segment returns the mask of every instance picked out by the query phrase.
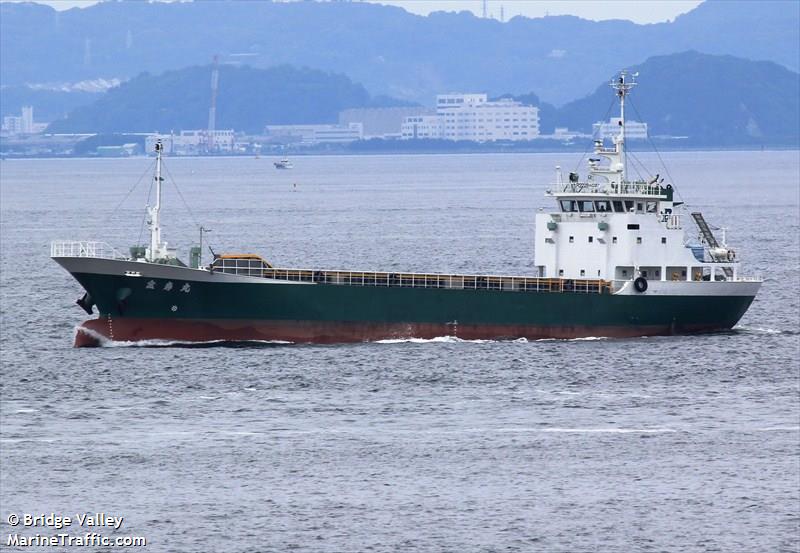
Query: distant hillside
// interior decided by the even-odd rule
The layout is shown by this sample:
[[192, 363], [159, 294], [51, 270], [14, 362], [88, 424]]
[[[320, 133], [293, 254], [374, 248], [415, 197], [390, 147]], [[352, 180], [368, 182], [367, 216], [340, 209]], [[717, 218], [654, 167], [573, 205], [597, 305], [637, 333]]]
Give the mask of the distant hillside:
[[[655, 57], [629, 69], [640, 73], [638, 86], [634, 89], [626, 117], [648, 122], [650, 135], [688, 136], [690, 145], [724, 145], [772, 144], [797, 145], [800, 141], [800, 75], [772, 62], [755, 62], [728, 56], [715, 56], [691, 52]], [[566, 105], [557, 111], [556, 117], [559, 126], [591, 132], [591, 123], [601, 119], [613, 101], [612, 92], [608, 84], [613, 74], [609, 74], [606, 83], [600, 85], [594, 94]], [[618, 116], [618, 107], [614, 105], [610, 116]]]
[[[265, 124], [336, 123], [339, 110], [356, 107], [402, 105], [399, 101], [385, 97], [372, 98], [362, 85], [354, 83], [347, 77], [315, 70], [283, 66], [267, 69], [256, 69], [248, 67], [221, 66], [217, 107], [216, 128], [229, 128], [252, 133], [262, 133]], [[109, 91], [94, 103], [76, 109], [64, 119], [52, 122], [48, 132], [89, 132], [110, 133], [162, 131], [203, 128], [207, 127], [211, 93], [210, 88], [211, 65], [171, 71], [155, 76], [143, 74]]]
[[[226, 62], [239, 60], [257, 68], [285, 64], [313, 67], [346, 74], [376, 93], [432, 104], [436, 93], [455, 91], [480, 91], [493, 95], [534, 91], [545, 101], [558, 106], [587, 94], [601, 81], [616, 70], [650, 57], [692, 49], [715, 54], [729, 54], [751, 59], [770, 60], [797, 71], [800, 66], [800, 2], [775, 0], [751, 1], [710, 0], [672, 22], [647, 25], [618, 20], [596, 22], [568, 16], [536, 18], [515, 17], [505, 23], [476, 17], [470, 13], [436, 13], [424, 18], [395, 7], [359, 2], [104, 2], [88, 8], [57, 12], [50, 7], [28, 3], [0, 2], [0, 83], [73, 82], [98, 78], [130, 78], [144, 71], [155, 73], [208, 63], [216, 53]], [[513, 12], [513, 2], [506, 3], [507, 14]]]

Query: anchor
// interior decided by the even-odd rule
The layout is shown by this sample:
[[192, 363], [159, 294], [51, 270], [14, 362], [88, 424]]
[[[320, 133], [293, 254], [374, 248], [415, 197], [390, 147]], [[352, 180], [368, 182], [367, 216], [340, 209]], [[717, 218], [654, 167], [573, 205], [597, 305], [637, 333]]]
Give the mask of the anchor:
[[75, 303], [81, 307], [87, 314], [92, 315], [93, 313], [93, 307], [95, 304], [90, 294], [87, 291], [82, 298], [78, 299]]

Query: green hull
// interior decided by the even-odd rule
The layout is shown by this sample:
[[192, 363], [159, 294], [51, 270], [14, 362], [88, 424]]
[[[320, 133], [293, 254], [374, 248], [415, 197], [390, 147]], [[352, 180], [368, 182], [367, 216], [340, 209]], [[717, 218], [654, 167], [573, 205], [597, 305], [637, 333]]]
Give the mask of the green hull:
[[93, 273], [73, 273], [97, 305], [102, 318], [86, 325], [87, 330], [117, 340], [161, 339], [172, 340], [280, 340], [318, 342], [354, 341], [450, 335], [466, 338], [569, 338], [589, 336], [628, 336], [668, 334], [729, 329], [735, 325], [753, 301], [753, 295], [624, 295], [604, 293], [548, 292], [368, 286], [324, 284], [176, 281]]

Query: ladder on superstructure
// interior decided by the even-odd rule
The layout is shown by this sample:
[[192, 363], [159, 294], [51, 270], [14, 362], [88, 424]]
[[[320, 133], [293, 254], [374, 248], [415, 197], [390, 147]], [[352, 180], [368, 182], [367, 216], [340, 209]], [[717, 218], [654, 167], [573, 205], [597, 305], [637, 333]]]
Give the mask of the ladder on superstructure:
[[[698, 227], [703, 238], [709, 247], [710, 248], [718, 248], [720, 246], [717, 240], [709, 226], [700, 212], [692, 212], [691, 215]], [[731, 279], [733, 276], [733, 270], [729, 267], [723, 267], [723, 270], [727, 278]]]

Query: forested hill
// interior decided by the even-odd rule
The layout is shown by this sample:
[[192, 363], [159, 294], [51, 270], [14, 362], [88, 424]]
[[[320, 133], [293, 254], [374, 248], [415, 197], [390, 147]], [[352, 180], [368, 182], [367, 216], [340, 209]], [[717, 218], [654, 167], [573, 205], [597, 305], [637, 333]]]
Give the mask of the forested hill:
[[[252, 133], [261, 133], [266, 124], [333, 123], [337, 121], [338, 112], [346, 108], [401, 105], [405, 103], [385, 97], [372, 98], [363, 86], [342, 75], [304, 68], [285, 66], [263, 69], [222, 65], [220, 70], [216, 125], [220, 129], [229, 128]], [[47, 131], [63, 133], [96, 132], [100, 133], [169, 131], [173, 130], [205, 128], [208, 123], [208, 113], [211, 100], [210, 83], [212, 67], [208, 65], [191, 67], [158, 75], [142, 74], [109, 91], [94, 103], [77, 108], [64, 119], [54, 121]]]
[[[687, 137], [681, 143], [688, 146], [799, 145], [800, 139], [800, 75], [772, 62], [756, 62], [728, 56], [716, 56], [690, 51], [666, 56], [656, 56], [628, 69], [639, 74], [639, 85], [633, 90], [627, 112], [628, 119], [647, 121], [651, 136], [665, 135]], [[362, 85], [353, 82], [346, 76], [284, 66], [267, 69], [221, 66], [217, 107], [217, 127], [260, 134], [266, 124], [332, 123], [337, 121], [338, 112], [346, 108], [400, 105], [399, 101], [384, 97], [373, 98]], [[153, 132], [206, 127], [210, 100], [211, 65], [167, 72], [157, 76], [143, 74], [109, 91], [93, 104], [77, 108], [66, 117], [51, 124], [50, 132]], [[556, 125], [590, 133], [594, 122], [617, 115], [618, 108], [608, 83], [614, 74], [599, 81], [593, 94], [559, 108], [540, 101], [534, 92], [513, 97], [526, 103], [539, 106], [542, 132], [550, 133]]]
[[217, 53], [225, 63], [238, 60], [262, 68], [283, 64], [306, 66], [345, 74], [374, 92], [432, 105], [436, 93], [479, 89], [493, 95], [534, 90], [545, 101], [558, 106], [591, 93], [596, 84], [616, 70], [656, 55], [664, 55], [691, 49], [712, 54], [727, 54], [754, 60], [771, 60], [797, 72], [800, 62], [800, 3], [795, 0], [728, 1], [709, 0], [671, 22], [641, 25], [625, 20], [590, 21], [570, 16], [534, 18], [514, 17], [514, 2], [504, 3], [509, 22], [478, 18], [470, 13], [437, 12], [423, 18], [395, 7], [363, 2], [268, 2], [264, 1], [104, 2], [86, 8], [61, 11], [31, 3], [0, 2], [0, 81], [5, 85], [83, 81], [101, 78], [127, 80], [144, 71], [156, 74], [193, 65], [207, 64]]
[[[693, 145], [731, 146], [752, 144], [799, 145], [800, 141], [800, 75], [775, 63], [750, 61], [729, 56], [713, 56], [691, 51], [672, 55], [654, 57], [629, 69], [639, 72], [639, 84], [632, 92], [626, 115], [629, 119], [642, 120], [648, 123], [650, 135], [686, 136]], [[614, 100], [608, 82], [613, 75], [608, 78], [591, 96], [569, 103], [556, 111], [557, 125], [591, 132], [591, 122], [601, 120]], [[618, 107], [613, 105], [610, 116], [617, 115]]]

